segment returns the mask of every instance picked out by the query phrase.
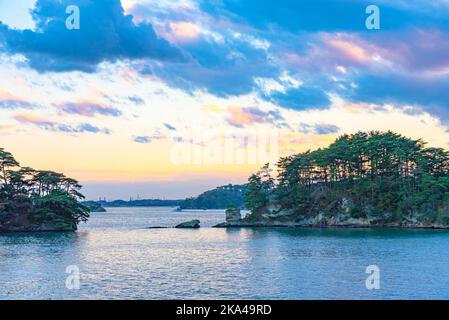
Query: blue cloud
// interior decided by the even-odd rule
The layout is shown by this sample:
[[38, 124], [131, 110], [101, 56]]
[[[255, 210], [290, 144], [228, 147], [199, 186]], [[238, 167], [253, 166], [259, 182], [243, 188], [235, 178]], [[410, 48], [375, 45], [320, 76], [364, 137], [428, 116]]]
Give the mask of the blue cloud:
[[364, 102], [380, 104], [390, 103], [393, 104], [401, 104], [416, 105], [423, 106], [424, 110], [441, 118], [447, 122], [449, 119], [449, 109], [446, 102], [449, 101], [449, 77], [428, 78], [426, 77], [397, 75], [393, 74], [380, 75], [378, 74], [367, 74], [365, 73], [356, 79], [357, 84], [357, 88], [349, 93], [344, 97], [355, 102]]
[[96, 134], [101, 133], [108, 135], [111, 133], [109, 129], [105, 128], [102, 129], [100, 128], [87, 123], [76, 126], [73, 126], [65, 124], [52, 123], [50, 124], [42, 127], [46, 130], [63, 132], [68, 133], [92, 133]]
[[158, 130], [156, 130], [150, 135], [142, 135], [133, 137], [133, 141], [138, 143], [145, 144], [151, 143], [153, 141], [161, 140], [167, 137]]
[[167, 123], [164, 123], [164, 126], [171, 131], [176, 131], [176, 128], [171, 125]]
[[[103, 130], [95, 126], [86, 123], [81, 125], [76, 129], [80, 132], [84, 132], [97, 133], [104, 131]], [[105, 132], [105, 133], [109, 134], [109, 131]]]
[[170, 85], [181, 88], [187, 91], [192, 92], [198, 89], [204, 89], [216, 95], [223, 96], [245, 94], [252, 91], [255, 87], [254, 79], [257, 77], [278, 77], [281, 73], [280, 67], [271, 62], [266, 51], [261, 48], [254, 47], [251, 43], [242, 39], [235, 38], [230, 33], [224, 42], [216, 42], [209, 39], [200, 39], [193, 43], [181, 45], [181, 49], [189, 56], [188, 62], [158, 64], [156, 63], [146, 64], [140, 67], [140, 72], [156, 75]]
[[318, 124], [315, 126], [315, 130], [317, 134], [321, 135], [338, 133], [340, 130], [340, 128], [338, 126], [329, 124]]
[[316, 87], [302, 87], [289, 90], [285, 93], [279, 92], [266, 96], [266, 99], [271, 100], [275, 104], [285, 108], [297, 110], [302, 110], [310, 108], [323, 108], [328, 107], [331, 103], [326, 93], [323, 89]]
[[136, 95], [133, 96], [129, 96], [128, 99], [130, 101], [134, 104], [137, 105], [143, 105], [145, 102], [146, 101], [142, 98], [138, 96], [134, 96]]
[[44, 119], [36, 119], [25, 116], [18, 115], [13, 118], [20, 123], [24, 124], [33, 125], [43, 130], [58, 132], [69, 133], [85, 133], [106, 134], [108, 135], [112, 132], [107, 128], [100, 128], [88, 123], [84, 123], [77, 125], [66, 124]]
[[304, 123], [301, 123], [299, 131], [306, 134], [316, 134], [320, 135], [333, 134], [337, 133], [341, 130], [338, 126], [331, 124], [318, 124], [312, 125]]
[[0, 100], [0, 109], [30, 109], [34, 108], [34, 105], [28, 102], [20, 100]]
[[[79, 0], [38, 0], [31, 13], [36, 24], [36, 31], [26, 30], [22, 31], [8, 28], [4, 25], [0, 25], [0, 37], [3, 38], [4, 47], [8, 52], [24, 54], [28, 59], [31, 67], [41, 71], [56, 71], [79, 70], [89, 72], [94, 71], [96, 66], [103, 61], [115, 61], [121, 59], [140, 59], [147, 58], [159, 60], [180, 60], [184, 59], [182, 52], [163, 39], [158, 37], [150, 24], [146, 23], [135, 24], [130, 15], [125, 15], [120, 0], [105, 0], [101, 1]], [[79, 30], [67, 30], [65, 23], [67, 16], [65, 10], [68, 5], [77, 5], [80, 9], [81, 24]]]
[[134, 141], [138, 143], [145, 144], [146, 144], [150, 143], [152, 139], [150, 138], [152, 137], [146, 136], [138, 136], [134, 138]]

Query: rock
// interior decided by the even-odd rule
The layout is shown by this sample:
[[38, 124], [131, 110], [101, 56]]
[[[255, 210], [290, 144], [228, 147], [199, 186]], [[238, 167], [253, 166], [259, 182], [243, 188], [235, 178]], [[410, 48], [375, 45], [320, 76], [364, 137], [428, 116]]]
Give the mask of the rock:
[[195, 220], [188, 221], [177, 225], [175, 228], [200, 228], [200, 221], [195, 219]]
[[232, 222], [236, 222], [241, 220], [242, 218], [240, 209], [227, 209], [226, 212], [226, 221], [227, 223]]

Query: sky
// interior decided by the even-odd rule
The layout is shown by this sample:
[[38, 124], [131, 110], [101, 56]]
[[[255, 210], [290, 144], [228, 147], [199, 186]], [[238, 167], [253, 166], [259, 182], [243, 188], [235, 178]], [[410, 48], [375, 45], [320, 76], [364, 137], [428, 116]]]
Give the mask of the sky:
[[[340, 0], [279, 0], [275, 1], [237, 0], [70, 0], [0, 0], [0, 146], [13, 153], [21, 165], [61, 172], [80, 181], [87, 198], [180, 198], [196, 195], [208, 189], [229, 183], [244, 183], [249, 175], [267, 162], [274, 163], [280, 157], [326, 146], [341, 134], [375, 130], [392, 130], [415, 139], [422, 138], [432, 146], [449, 149], [449, 0], [386, 1]], [[365, 11], [370, 4], [379, 8], [379, 29], [368, 29], [365, 22], [371, 13]], [[72, 5], [79, 7], [79, 29], [68, 28], [66, 22], [72, 12], [66, 13], [66, 8]]]

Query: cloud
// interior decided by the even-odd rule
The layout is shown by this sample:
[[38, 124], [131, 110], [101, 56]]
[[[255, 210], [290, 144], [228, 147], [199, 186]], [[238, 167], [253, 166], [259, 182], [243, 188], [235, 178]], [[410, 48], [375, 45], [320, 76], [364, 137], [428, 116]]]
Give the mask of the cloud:
[[291, 89], [285, 92], [277, 92], [269, 96], [265, 96], [266, 99], [272, 102], [277, 105], [285, 108], [297, 110], [301, 110], [313, 108], [324, 108], [330, 106], [330, 100], [326, 92], [322, 89], [318, 87], [301, 87], [299, 88]]
[[337, 126], [336, 125], [323, 123], [317, 124], [312, 125], [304, 123], [300, 123], [300, 129], [299, 131], [306, 134], [314, 134], [321, 135], [334, 134], [339, 133], [341, 129]]
[[120, 116], [122, 113], [121, 111], [115, 108], [107, 106], [102, 105], [97, 103], [87, 102], [66, 102], [61, 104], [56, 105], [58, 109], [59, 109], [67, 113], [81, 115], [89, 117], [93, 117], [96, 115], [100, 115], [116, 117]]
[[34, 105], [28, 102], [20, 100], [0, 100], [0, 109], [30, 109], [34, 107]]
[[321, 33], [309, 39], [311, 45], [298, 56], [290, 46], [278, 54], [286, 59], [283, 59], [283, 67], [302, 75], [305, 80], [303, 86], [283, 92], [275, 92], [265, 98], [280, 106], [300, 110], [318, 107], [323, 108], [329, 105], [329, 96], [335, 94], [352, 102], [359, 102], [383, 104], [389, 103], [401, 108], [406, 105], [420, 106], [424, 110], [445, 120], [449, 119], [449, 111], [447, 106], [449, 81], [449, 36], [437, 29], [424, 30], [415, 28], [367, 35], [348, 33]]
[[35, 106], [31, 103], [26, 101], [14, 95], [7, 91], [1, 90], [0, 88], [0, 109], [30, 109], [34, 107]]
[[141, 105], [145, 104], [145, 100], [138, 96], [133, 95], [135, 96], [130, 96], [129, 95], [128, 100], [131, 102], [136, 105]]
[[154, 141], [160, 140], [165, 138], [167, 137], [158, 130], [156, 130], [150, 135], [144, 135], [134, 136], [133, 139], [134, 142], [142, 144], [148, 144]]
[[144, 144], [148, 144], [149, 143], [152, 141], [151, 137], [147, 136], [136, 136], [135, 138], [134, 136], [134, 141], [138, 143]]
[[186, 21], [181, 22], [173, 22], [169, 24], [171, 38], [174, 42], [178, 43], [189, 42], [195, 41], [199, 36], [201, 32], [201, 28], [197, 25], [193, 23]]
[[171, 125], [167, 123], [164, 123], [164, 126], [171, 131], [176, 131], [176, 128]]
[[[165, 40], [157, 36], [150, 24], [146, 23], [134, 23], [131, 16], [124, 13], [120, 0], [91, 1], [87, 0], [38, 0], [32, 10], [32, 15], [36, 25], [36, 30], [19, 30], [11, 29], [4, 25], [0, 25], [0, 39], [3, 38], [5, 49], [11, 53], [20, 53], [26, 56], [31, 67], [40, 71], [61, 71], [80, 70], [88, 72], [94, 71], [97, 65], [104, 61], [112, 61], [128, 59], [180, 60], [184, 59], [182, 52]], [[65, 8], [70, 5], [77, 5], [80, 9], [81, 24], [79, 30], [67, 30], [65, 23], [66, 19]]]
[[75, 126], [56, 122], [39, 117], [34, 116], [30, 115], [18, 115], [13, 118], [18, 122], [24, 124], [30, 124], [44, 130], [57, 132], [70, 133], [93, 133], [111, 134], [110, 130], [106, 128], [99, 128], [93, 125], [87, 123], [83, 123]]
[[431, 79], [424, 77], [395, 74], [367, 74], [360, 75], [357, 79], [357, 88], [346, 95], [345, 98], [354, 102], [360, 101], [381, 104], [388, 103], [396, 105], [410, 105], [421, 106], [426, 111], [437, 116], [445, 121], [449, 121], [449, 109], [446, 102], [449, 101], [449, 77]]
[[[65, 29], [65, 5], [72, 1], [38, 0], [32, 12], [37, 30], [14, 30], [0, 24], [0, 41], [10, 54], [21, 53], [27, 57], [31, 66], [38, 70], [64, 71], [69, 70], [93, 71], [100, 62], [122, 60], [131, 73], [161, 81], [171, 87], [179, 88], [191, 94], [206, 92], [222, 98], [253, 94], [279, 107], [295, 110], [330, 108], [332, 96], [337, 95], [351, 102], [364, 103], [392, 103], [400, 108], [406, 105], [416, 106], [447, 120], [447, 89], [449, 82], [449, 23], [444, 20], [449, 12], [449, 6], [442, 1], [438, 3], [420, 0], [416, 2], [378, 0], [381, 10], [381, 31], [370, 31], [365, 28], [366, 6], [372, 3], [367, 0], [356, 1], [336, 0], [282, 0], [261, 5], [255, 0], [234, 1], [230, 0], [214, 1], [213, 5], [204, 1], [126, 1], [126, 14], [118, 0], [93, 1], [84, 0], [74, 1], [81, 9], [81, 30], [69, 31]], [[73, 114], [119, 116], [121, 112], [113, 107], [79, 102], [60, 106], [62, 110]], [[269, 118], [244, 109], [240, 115], [236, 112], [225, 120], [233, 126], [245, 126], [246, 122], [273, 121]], [[145, 105], [145, 100], [134, 94], [126, 99], [136, 105]], [[9, 101], [0, 103], [0, 107], [20, 106]]]
[[281, 69], [270, 61], [268, 54], [263, 48], [255, 47], [245, 39], [229, 34], [224, 41], [216, 41], [207, 37], [200, 38], [193, 43], [184, 44], [180, 46], [189, 57], [188, 62], [176, 63], [158, 63], [146, 61], [142, 64], [135, 64], [140, 73], [153, 75], [161, 79], [169, 85], [191, 92], [198, 90], [204, 90], [219, 96], [228, 96], [246, 94], [252, 91], [256, 88], [255, 78], [278, 78], [281, 74]]
[[267, 112], [260, 109], [256, 107], [242, 107], [244, 108], [236, 107], [232, 107], [228, 109], [229, 115], [226, 121], [232, 126], [240, 128], [257, 123], [269, 123], [274, 124], [278, 126], [284, 126], [285, 124], [284, 118], [282, 116], [277, 110]]
[[341, 129], [337, 126], [329, 124], [318, 124], [316, 125], [315, 126], [315, 132], [320, 135], [331, 134], [338, 133]]

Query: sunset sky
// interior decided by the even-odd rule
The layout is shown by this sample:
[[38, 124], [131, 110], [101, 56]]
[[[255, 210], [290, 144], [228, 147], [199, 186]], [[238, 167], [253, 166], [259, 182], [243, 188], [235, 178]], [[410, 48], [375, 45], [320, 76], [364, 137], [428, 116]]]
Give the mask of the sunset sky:
[[[212, 187], [229, 183], [241, 183], [265, 161], [208, 161], [204, 159], [177, 161], [174, 155], [182, 145], [189, 151], [220, 143], [223, 136], [274, 133], [279, 137], [279, 156], [326, 146], [341, 134], [372, 130], [392, 130], [413, 138], [423, 138], [433, 146], [449, 148], [449, 0], [426, 1], [294, 0], [263, 1], [249, 0], [121, 0], [71, 0], [0, 0], [0, 146], [13, 153], [22, 165], [62, 172], [81, 181], [88, 198], [127, 199], [138, 194], [143, 198], [179, 198], [196, 195]], [[365, 8], [372, 3], [380, 8], [380, 30], [367, 30]], [[80, 7], [80, 30], [66, 29], [66, 8], [69, 4]], [[237, 142], [234, 151], [245, 146]]]

